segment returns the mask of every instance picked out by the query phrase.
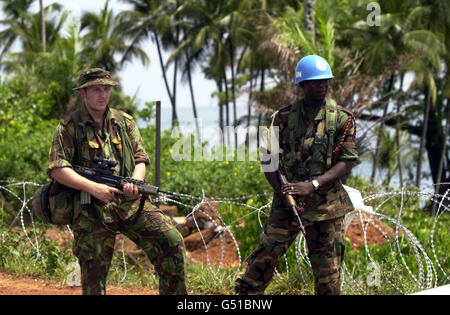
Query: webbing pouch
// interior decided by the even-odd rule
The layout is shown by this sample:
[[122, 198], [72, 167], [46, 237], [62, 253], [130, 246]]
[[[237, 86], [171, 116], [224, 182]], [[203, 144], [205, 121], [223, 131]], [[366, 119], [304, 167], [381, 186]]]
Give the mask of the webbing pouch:
[[326, 133], [328, 138], [327, 151], [327, 158], [326, 165], [328, 171], [332, 166], [332, 157], [334, 146], [334, 140], [336, 132], [337, 114], [337, 105], [335, 101], [331, 99], [326, 99], [326, 120], [325, 125]]

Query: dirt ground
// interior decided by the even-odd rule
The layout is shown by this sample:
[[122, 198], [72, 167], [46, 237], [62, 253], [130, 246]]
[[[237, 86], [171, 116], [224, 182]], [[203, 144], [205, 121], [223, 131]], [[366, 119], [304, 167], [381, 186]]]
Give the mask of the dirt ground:
[[[395, 229], [378, 220], [374, 218], [369, 218], [365, 217], [367, 218], [363, 218], [363, 222], [366, 232], [366, 239], [368, 245], [382, 245], [391, 239], [395, 237]], [[350, 224], [347, 231], [346, 235], [350, 240], [352, 244], [352, 250], [359, 250], [360, 247], [364, 245], [364, 230], [362, 227], [360, 218], [358, 217], [353, 220]], [[399, 235], [402, 235], [401, 231], [399, 231]]]
[[[11, 275], [0, 271], [0, 295], [81, 295], [81, 287], [69, 287], [60, 281], [36, 279], [31, 277], [14, 277]], [[107, 295], [157, 295], [159, 291], [148, 289], [149, 288], [133, 287], [129, 288], [127, 287], [107, 286]]]
[[[36, 279], [31, 277], [16, 277], [0, 271], [0, 295], [81, 295], [81, 287], [69, 287], [60, 281]], [[218, 237], [211, 241], [208, 245], [208, 256], [203, 245], [196, 250], [187, 252], [187, 256], [191, 261], [208, 265], [237, 268], [240, 263], [235, 244], [228, 232], [224, 234], [223, 241]], [[395, 230], [383, 223], [377, 220], [365, 218], [364, 223], [366, 227], [367, 243], [381, 245], [387, 241], [386, 237], [391, 238], [395, 236]], [[119, 235], [116, 242], [116, 248], [121, 254], [123, 238], [123, 247], [127, 258], [127, 262], [131, 264], [137, 263], [142, 264], [146, 260], [138, 259], [145, 256], [132, 242], [125, 237]], [[107, 295], [157, 295], [159, 291], [146, 288], [136, 287], [107, 286]], [[352, 244], [352, 250], [358, 250], [364, 243], [364, 235], [360, 220], [353, 221], [350, 225], [346, 235], [350, 240]], [[60, 246], [71, 246], [72, 238], [68, 231], [55, 228], [48, 230], [46, 235], [60, 244]], [[382, 229], [386, 236], [383, 235], [375, 225]], [[207, 256], [209, 261], [209, 265], [207, 262]]]

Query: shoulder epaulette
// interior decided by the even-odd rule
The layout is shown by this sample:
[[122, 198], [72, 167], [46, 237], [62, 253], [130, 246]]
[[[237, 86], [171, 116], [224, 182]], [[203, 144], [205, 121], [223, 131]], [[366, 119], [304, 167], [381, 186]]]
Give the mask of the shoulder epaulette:
[[278, 110], [280, 112], [285, 112], [285, 111], [289, 112], [292, 106], [292, 104], [285, 106]]
[[354, 115], [352, 111], [339, 105], [338, 104], [338, 109], [346, 113], [350, 116], [353, 116], [354, 118]]
[[65, 126], [67, 126], [71, 121], [75, 121], [79, 114], [80, 110], [79, 109], [75, 111], [66, 116], [65, 118], [61, 120], [61, 124]]
[[133, 117], [125, 112], [124, 111], [111, 108], [110, 109], [110, 110], [113, 114], [117, 122], [119, 122], [119, 123], [126, 120], [133, 120]]
[[292, 106], [292, 104], [290, 104], [280, 109], [273, 114], [273, 118], [278, 117], [277, 119], [281, 122], [287, 122], [289, 118], [289, 116]]

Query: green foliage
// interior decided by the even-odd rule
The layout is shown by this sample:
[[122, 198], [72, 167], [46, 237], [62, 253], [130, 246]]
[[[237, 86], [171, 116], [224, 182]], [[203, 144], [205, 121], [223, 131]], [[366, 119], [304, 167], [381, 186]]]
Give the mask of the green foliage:
[[[195, 148], [193, 140], [189, 143], [191, 152], [186, 156], [186, 160], [177, 161], [173, 159], [177, 146], [184, 139], [179, 137], [172, 137], [169, 131], [167, 130], [163, 132], [161, 142], [161, 188], [165, 190], [202, 197], [204, 191], [206, 197], [212, 196], [216, 198], [227, 197], [239, 197], [245, 195], [260, 194], [269, 190], [269, 185], [262, 174], [258, 161], [236, 161], [236, 153], [231, 153], [227, 158], [224, 150], [223, 161], [206, 161], [202, 157], [200, 161], [195, 161], [196, 157], [196, 151], [201, 152], [199, 147]], [[144, 141], [146, 150], [151, 158], [151, 164], [148, 170], [148, 174], [147, 179], [151, 181], [154, 179], [155, 130], [153, 125], [141, 130], [141, 134]], [[207, 144], [203, 144], [203, 150], [207, 150]], [[183, 137], [189, 137], [188, 134]]]
[[2, 136], [0, 139], [0, 177], [2, 180], [11, 179], [17, 180], [18, 179], [39, 182], [44, 182], [46, 177], [45, 172], [46, 165], [48, 161], [48, 155], [51, 139], [58, 120], [46, 120], [42, 118], [52, 106], [52, 89], [45, 91], [23, 95], [22, 85], [14, 80], [9, 84], [5, 82], [0, 83], [0, 129]]
[[[9, 272], [19, 276], [27, 275], [50, 279], [64, 279], [66, 275], [65, 267], [71, 259], [68, 248], [60, 248], [57, 243], [44, 236], [46, 229], [35, 229], [28, 234], [28, 240], [23, 230], [11, 229], [7, 226], [2, 225], [0, 228], [1, 241], [0, 239], [0, 270]], [[36, 247], [37, 243], [40, 255], [39, 256]], [[29, 243], [33, 241], [33, 246]]]
[[122, 252], [116, 252], [111, 263], [111, 267], [108, 276], [108, 284], [131, 286], [136, 286], [153, 288], [158, 289], [159, 280], [153, 267], [152, 266], [149, 268], [143, 267], [143, 262], [141, 265], [131, 264], [127, 261], [124, 265], [124, 258]]
[[208, 267], [198, 264], [191, 264], [187, 266], [187, 285], [189, 293], [202, 294], [234, 294], [234, 271], [229, 269], [222, 268], [220, 269], [212, 267]]
[[145, 102], [145, 106], [142, 110], [136, 111], [137, 118], [139, 118], [143, 120], [147, 125], [151, 125], [150, 124], [155, 117], [156, 115], [156, 103], [154, 102]]
[[314, 294], [314, 282], [312, 274], [305, 274], [305, 269], [303, 269], [302, 273], [296, 268], [288, 273], [281, 273], [280, 276], [275, 275], [273, 280], [267, 288], [266, 290], [266, 294], [275, 295], [310, 295]]

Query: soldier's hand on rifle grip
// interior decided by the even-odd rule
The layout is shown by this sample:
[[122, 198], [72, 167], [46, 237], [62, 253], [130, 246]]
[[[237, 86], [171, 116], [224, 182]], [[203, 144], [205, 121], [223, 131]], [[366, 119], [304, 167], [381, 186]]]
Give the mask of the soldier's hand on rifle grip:
[[105, 203], [109, 202], [114, 199], [116, 193], [117, 194], [124, 194], [121, 190], [108, 186], [104, 184], [95, 183], [93, 187], [89, 192], [96, 198], [101, 201]]

